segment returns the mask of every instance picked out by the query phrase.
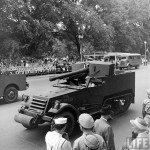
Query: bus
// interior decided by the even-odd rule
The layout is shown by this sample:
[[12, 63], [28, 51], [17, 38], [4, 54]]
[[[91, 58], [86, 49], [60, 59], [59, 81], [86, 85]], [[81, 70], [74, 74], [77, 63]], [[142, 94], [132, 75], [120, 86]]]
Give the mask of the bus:
[[129, 71], [133, 66], [135, 69], [139, 68], [139, 67], [142, 63], [142, 59], [141, 54], [135, 53], [125, 53], [111, 52], [113, 53], [109, 53], [105, 56], [104, 57], [104, 61], [107, 62], [111, 62], [115, 64], [117, 69], [118, 67], [120, 70], [124, 68], [127, 68]]
[[84, 57], [87, 61], [97, 60], [102, 61], [104, 56], [106, 53], [104, 52], [96, 52], [93, 54], [85, 54]]

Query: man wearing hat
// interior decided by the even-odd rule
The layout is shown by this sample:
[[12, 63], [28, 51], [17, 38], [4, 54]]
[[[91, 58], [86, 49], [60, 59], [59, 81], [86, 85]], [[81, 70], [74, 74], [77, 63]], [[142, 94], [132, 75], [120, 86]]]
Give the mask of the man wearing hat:
[[94, 120], [91, 115], [84, 113], [80, 115], [78, 120], [80, 127], [81, 131], [83, 132], [82, 136], [77, 139], [74, 141], [73, 150], [106, 150], [106, 145], [103, 139], [100, 135], [94, 133], [93, 130], [94, 124]]
[[145, 92], [147, 92], [148, 99], [145, 99], [143, 102], [142, 108], [142, 112], [143, 118], [147, 115], [150, 115], [150, 89], [149, 89]]
[[134, 120], [130, 120], [130, 124], [131, 123], [134, 134], [138, 135], [136, 137], [132, 137], [132, 139], [130, 143], [128, 143], [130, 142], [126, 143], [126, 148], [125, 146], [121, 149], [130, 150], [147, 150], [145, 149], [149, 150], [150, 142], [149, 140], [150, 136], [147, 129], [148, 129], [147, 126], [147, 124], [143, 118], [139, 117], [138, 117]]
[[101, 118], [96, 120], [94, 124], [94, 129], [96, 133], [102, 136], [106, 144], [108, 150], [115, 150], [114, 135], [112, 128], [109, 124], [108, 121], [108, 119], [110, 119], [112, 113], [113, 113], [111, 109], [111, 105], [106, 105], [105, 107], [104, 105], [100, 111], [101, 115]]
[[67, 119], [68, 118], [56, 118], [58, 119], [54, 119], [54, 127], [53, 125], [54, 131], [51, 131], [47, 132], [46, 137], [45, 135], [45, 139], [47, 150], [70, 150], [72, 149], [70, 141], [66, 140], [68, 139], [63, 138], [64, 131], [66, 127]]

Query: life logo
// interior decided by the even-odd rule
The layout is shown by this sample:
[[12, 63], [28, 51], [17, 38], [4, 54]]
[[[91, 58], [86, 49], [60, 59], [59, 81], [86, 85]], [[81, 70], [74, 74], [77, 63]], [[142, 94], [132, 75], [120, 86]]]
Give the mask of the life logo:
[[135, 149], [133, 150], [139, 149], [137, 150], [141, 149], [145, 150], [149, 150], [150, 146], [150, 141], [148, 137], [137, 137], [137, 138], [133, 140], [130, 138], [126, 138], [126, 147], [129, 149]]

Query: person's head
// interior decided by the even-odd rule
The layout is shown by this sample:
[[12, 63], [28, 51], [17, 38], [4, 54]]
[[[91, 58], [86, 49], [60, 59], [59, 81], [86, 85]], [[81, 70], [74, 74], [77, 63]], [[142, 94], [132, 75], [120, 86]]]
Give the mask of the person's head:
[[100, 111], [101, 117], [102, 115], [105, 119], [109, 120], [107, 119], [111, 119], [111, 115], [113, 115], [113, 112], [111, 108], [111, 105], [106, 105], [102, 106], [102, 107]]
[[148, 89], [146, 90], [148, 98], [150, 99], [150, 89]]
[[58, 118], [54, 119], [54, 125], [53, 126], [54, 130], [61, 131], [63, 132], [65, 130], [67, 121], [67, 118]]
[[147, 127], [148, 127], [146, 122], [143, 118], [139, 117], [138, 117], [134, 120], [130, 120], [130, 124], [131, 122], [133, 132], [139, 134], [137, 133], [141, 133], [147, 131]]
[[84, 139], [84, 144], [86, 145], [87, 149], [88, 150], [97, 150], [99, 148], [100, 144], [98, 138], [94, 135], [89, 135], [91, 134], [87, 135]]
[[94, 126], [94, 120], [92, 116], [86, 113], [84, 113], [80, 115], [78, 119], [78, 120], [80, 127], [81, 131], [85, 132], [88, 131], [92, 131]]

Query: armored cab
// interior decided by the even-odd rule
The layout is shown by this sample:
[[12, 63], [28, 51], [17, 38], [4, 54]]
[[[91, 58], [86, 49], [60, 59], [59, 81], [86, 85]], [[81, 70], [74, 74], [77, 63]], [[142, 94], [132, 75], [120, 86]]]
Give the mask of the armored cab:
[[22, 106], [19, 111], [15, 116], [15, 121], [21, 123], [24, 127], [29, 128], [33, 128], [38, 126], [38, 124], [43, 124], [44, 122], [48, 122], [52, 123], [53, 119], [59, 117], [67, 117], [68, 119], [66, 131], [70, 135], [72, 133], [79, 114], [83, 113], [87, 113], [92, 114], [98, 113], [101, 107], [106, 104], [110, 104], [115, 115], [125, 112], [129, 107], [131, 103], [134, 103], [135, 89], [135, 73], [131, 72], [115, 71], [114, 68], [114, 64], [108, 62], [92, 61], [90, 62], [73, 64], [72, 68], [72, 72], [67, 73], [63, 74], [50, 78], [50, 82], [58, 80], [57, 84], [54, 84], [50, 91], [47, 95], [39, 96], [38, 95], [30, 97], [26, 95], [23, 96], [23, 102]]

